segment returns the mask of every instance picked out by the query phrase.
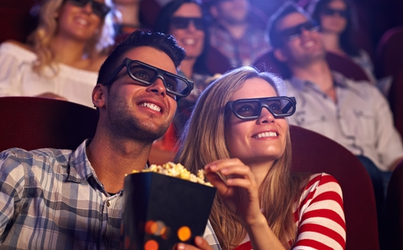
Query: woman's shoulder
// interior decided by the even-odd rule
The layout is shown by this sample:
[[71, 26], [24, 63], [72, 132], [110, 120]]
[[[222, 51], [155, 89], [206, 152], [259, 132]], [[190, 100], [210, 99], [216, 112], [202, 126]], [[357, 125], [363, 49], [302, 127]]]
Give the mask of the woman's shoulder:
[[329, 183], [337, 183], [338, 185], [338, 181], [331, 175], [327, 173], [323, 172], [321, 173], [317, 173], [310, 175], [307, 185], [307, 186], [318, 185], [323, 185]]
[[6, 40], [0, 45], [12, 48], [24, 50], [29, 51], [33, 53], [33, 50], [31, 46], [27, 44], [14, 40]]
[[26, 59], [32, 59], [36, 58], [36, 56], [32, 49], [33, 48], [28, 45], [14, 40], [8, 40], [0, 44], [0, 50], [2, 54], [5, 53], [18, 56], [20, 60], [21, 59], [23, 60]]
[[338, 209], [343, 207], [343, 196], [341, 187], [338, 182], [333, 176], [326, 173], [317, 173], [311, 175], [301, 193], [296, 205], [296, 211], [305, 211], [308, 207], [321, 206], [324, 204], [329, 202]]
[[321, 172], [323, 173], [318, 173], [310, 175], [308, 179], [304, 188], [303, 187], [301, 198], [303, 199], [307, 197], [311, 197], [313, 195], [317, 195], [328, 192], [335, 192], [341, 195], [342, 194], [340, 185], [339, 184], [337, 180], [331, 175], [327, 173]]

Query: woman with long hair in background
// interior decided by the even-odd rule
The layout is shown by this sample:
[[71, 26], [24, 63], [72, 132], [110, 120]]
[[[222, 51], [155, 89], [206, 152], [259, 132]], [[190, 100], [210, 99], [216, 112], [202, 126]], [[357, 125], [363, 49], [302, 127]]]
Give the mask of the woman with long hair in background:
[[112, 0], [46, 0], [41, 7], [38, 26], [30, 35], [26, 44], [15, 41], [6, 41], [0, 45], [0, 96], [35, 96], [67, 100], [92, 107], [91, 95], [93, 87], [97, 81], [98, 70], [108, 54], [108, 50], [114, 42], [114, 34], [112, 20]]

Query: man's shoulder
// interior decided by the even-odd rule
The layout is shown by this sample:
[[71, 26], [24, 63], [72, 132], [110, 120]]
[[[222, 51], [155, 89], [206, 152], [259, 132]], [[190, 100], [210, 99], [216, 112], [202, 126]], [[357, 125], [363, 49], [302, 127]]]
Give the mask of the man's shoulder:
[[43, 166], [48, 165], [48, 166], [57, 164], [60, 165], [67, 165], [72, 151], [59, 149], [47, 148], [38, 149], [29, 151], [21, 148], [11, 148], [4, 151], [0, 152], [0, 168], [4, 168], [7, 166], [16, 166], [20, 165], [29, 166]]
[[343, 86], [348, 90], [357, 94], [361, 96], [367, 96], [368, 98], [375, 97], [381, 97], [382, 95], [380, 91], [377, 87], [373, 85], [369, 82], [364, 80], [360, 81], [357, 81], [353, 79], [348, 78], [341, 74], [337, 72], [332, 72], [334, 77], [335, 81]]

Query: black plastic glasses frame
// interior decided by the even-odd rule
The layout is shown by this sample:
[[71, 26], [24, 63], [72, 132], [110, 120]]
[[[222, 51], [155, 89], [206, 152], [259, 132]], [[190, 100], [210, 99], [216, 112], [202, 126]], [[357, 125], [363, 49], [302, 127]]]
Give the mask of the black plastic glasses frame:
[[94, 14], [98, 15], [99, 17], [103, 19], [108, 13], [111, 9], [111, 8], [104, 4], [96, 1], [94, 0], [66, 0], [73, 4], [79, 7], [84, 7], [89, 3], [91, 3], [92, 10]]
[[205, 27], [203, 18], [199, 18], [183, 17], [173, 16], [172, 18], [171, 16], [170, 24], [173, 28], [178, 29], [187, 29], [189, 25], [191, 21], [197, 30], [204, 30]]
[[[277, 97], [253, 98], [243, 99], [239, 99], [235, 101], [229, 101], [226, 105], [226, 109], [230, 109], [236, 117], [242, 120], [254, 120], [259, 118], [263, 107], [267, 109], [273, 116], [275, 118], [281, 118], [290, 116], [294, 114], [296, 110], [296, 101], [295, 97], [279, 96]], [[243, 108], [247, 108], [248, 106], [251, 107], [251, 105], [255, 105], [256, 109], [251, 111], [251, 115], [245, 116], [240, 114], [236, 107]], [[279, 102], [286, 105], [282, 105], [275, 107], [280, 109], [274, 109], [273, 105], [276, 104], [278, 105]]]
[[328, 8], [324, 8], [322, 12], [320, 13], [327, 16], [333, 16], [337, 13], [338, 15], [342, 17], [347, 18], [349, 14], [348, 10], [344, 10]]
[[[111, 73], [111, 77], [108, 79], [104, 85], [108, 85], [112, 84], [115, 78], [120, 71], [125, 67], [130, 78], [137, 82], [141, 83], [143, 85], [148, 86], [152, 85], [159, 77], [161, 79], [165, 87], [167, 92], [175, 97], [174, 99], [178, 101], [181, 98], [188, 96], [191, 92], [195, 83], [179, 75], [174, 74], [137, 60], [132, 60], [126, 57], [117, 69]], [[152, 75], [143, 76], [144, 79], [140, 78], [137, 76], [135, 76], [131, 70], [133, 64], [138, 65], [144, 71], [134, 72], [143, 74], [148, 73], [152, 73]], [[168, 79], [173, 80], [172, 84], [166, 82]], [[149, 79], [145, 79], [146, 77]]]
[[279, 31], [278, 30], [278, 35], [284, 39], [290, 41], [294, 40], [298, 38], [302, 35], [303, 30], [306, 30], [311, 32], [320, 30], [319, 29], [319, 25], [312, 21], [308, 21], [301, 24]]

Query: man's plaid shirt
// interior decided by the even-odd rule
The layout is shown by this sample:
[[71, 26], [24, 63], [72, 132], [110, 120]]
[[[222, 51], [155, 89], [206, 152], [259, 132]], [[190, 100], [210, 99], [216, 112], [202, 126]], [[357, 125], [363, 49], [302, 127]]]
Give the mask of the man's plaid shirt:
[[[15, 148], [0, 152], [0, 249], [90, 249], [119, 249], [122, 200], [122, 191], [112, 196], [105, 191], [103, 185], [99, 181], [86, 155], [86, 147], [87, 141], [85, 141], [75, 151], [54, 149], [41, 149], [30, 151]], [[220, 248], [209, 223], [206, 228], [205, 237], [215, 250]]]

